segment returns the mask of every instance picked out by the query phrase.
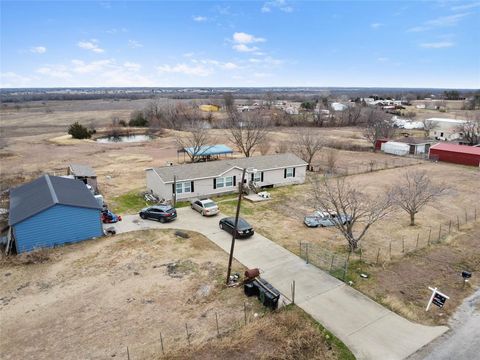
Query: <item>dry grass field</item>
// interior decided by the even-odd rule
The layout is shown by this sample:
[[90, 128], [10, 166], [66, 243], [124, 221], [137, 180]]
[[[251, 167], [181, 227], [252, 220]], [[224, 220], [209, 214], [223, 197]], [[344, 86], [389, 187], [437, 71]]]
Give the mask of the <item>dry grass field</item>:
[[[173, 231], [144, 231], [88, 241], [81, 243], [0, 260], [0, 303], [2, 359], [34, 359], [77, 358], [104, 359], [115, 355], [123, 358], [127, 345], [134, 358], [144, 358], [160, 351], [159, 332], [163, 333], [165, 349], [173, 349], [186, 344], [185, 322], [188, 324], [191, 344], [198, 344], [216, 335], [215, 313], [217, 313], [221, 332], [229, 331], [244, 321], [244, 300], [247, 305], [247, 314], [252, 319], [254, 313], [262, 314], [264, 310], [256, 299], [244, 297], [243, 288], [227, 288], [223, 286], [228, 255], [200, 234], [191, 233], [188, 240], [175, 236]], [[243, 272], [243, 267], [235, 262], [234, 271]]]

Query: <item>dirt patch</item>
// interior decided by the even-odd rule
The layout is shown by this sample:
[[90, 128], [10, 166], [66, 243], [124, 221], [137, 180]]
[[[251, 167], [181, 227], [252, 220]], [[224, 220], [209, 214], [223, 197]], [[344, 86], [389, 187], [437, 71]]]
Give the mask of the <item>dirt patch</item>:
[[[177, 348], [187, 344], [185, 327], [188, 327], [190, 343], [199, 344], [215, 335], [215, 313], [219, 319], [222, 332], [229, 331], [244, 320], [244, 302], [246, 302], [248, 316], [253, 318], [253, 313], [264, 313], [258, 300], [245, 298], [241, 288], [224, 288], [223, 283], [226, 272], [227, 255], [201, 235], [189, 232], [189, 239], [178, 238], [173, 231], [156, 230], [131, 233], [98, 239], [42, 251], [46, 258], [37, 254], [0, 261], [0, 333], [10, 335], [1, 337], [2, 359], [30, 359], [79, 358], [102, 359], [124, 355], [127, 345], [135, 358], [145, 358], [159, 352], [159, 335], [161, 331], [167, 348]], [[245, 269], [235, 261], [233, 271], [242, 273]]]

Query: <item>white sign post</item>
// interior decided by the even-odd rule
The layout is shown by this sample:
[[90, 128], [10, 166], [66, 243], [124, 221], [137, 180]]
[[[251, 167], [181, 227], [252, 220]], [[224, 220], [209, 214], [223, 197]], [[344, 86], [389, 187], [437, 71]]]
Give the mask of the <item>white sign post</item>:
[[432, 294], [426, 308], [426, 311], [428, 311], [432, 303], [436, 305], [441, 308], [449, 297], [449, 296], [446, 295], [440, 292], [437, 288], [433, 288], [429, 287], [429, 288], [432, 292]]

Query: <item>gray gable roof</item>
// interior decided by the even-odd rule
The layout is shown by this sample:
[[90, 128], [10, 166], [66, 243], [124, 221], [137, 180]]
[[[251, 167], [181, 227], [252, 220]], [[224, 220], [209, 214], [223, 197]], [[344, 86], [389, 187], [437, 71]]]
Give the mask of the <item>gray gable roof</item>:
[[81, 177], [96, 177], [95, 171], [89, 166], [88, 165], [76, 164], [70, 164], [69, 166], [73, 175]]
[[101, 209], [95, 198], [82, 181], [54, 176], [45, 175], [33, 181], [10, 190], [10, 202], [9, 225], [14, 225], [57, 204], [97, 209]]
[[192, 180], [202, 178], [211, 178], [220, 176], [231, 168], [236, 167], [242, 169], [252, 167], [260, 171], [272, 169], [299, 166], [307, 166], [307, 163], [295, 155], [290, 153], [280, 154], [231, 159], [197, 163], [179, 165], [175, 166], [169, 166], [153, 169], [165, 183], [173, 182], [174, 175], [176, 175], [178, 181]]

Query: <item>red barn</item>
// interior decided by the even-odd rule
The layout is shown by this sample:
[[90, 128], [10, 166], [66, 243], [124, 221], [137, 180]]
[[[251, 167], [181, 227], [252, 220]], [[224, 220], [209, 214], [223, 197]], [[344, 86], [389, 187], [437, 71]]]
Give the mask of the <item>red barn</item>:
[[439, 143], [434, 145], [430, 149], [429, 154], [429, 158], [432, 159], [459, 164], [476, 166], [480, 166], [480, 147], [474, 147], [470, 146], [453, 144], [445, 143]]

